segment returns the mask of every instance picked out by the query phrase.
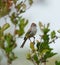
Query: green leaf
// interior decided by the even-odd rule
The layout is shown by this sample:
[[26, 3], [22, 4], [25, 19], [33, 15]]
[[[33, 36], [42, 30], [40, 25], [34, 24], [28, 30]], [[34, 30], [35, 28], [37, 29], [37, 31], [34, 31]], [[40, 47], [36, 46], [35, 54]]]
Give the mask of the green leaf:
[[24, 34], [24, 30], [22, 29], [21, 28], [19, 36], [23, 35]]
[[50, 51], [48, 52], [44, 55], [44, 59], [47, 59], [52, 57], [58, 53], [54, 53]]
[[3, 32], [1, 28], [0, 31], [0, 39], [3, 35]]
[[0, 0], [0, 18], [6, 15], [10, 12], [10, 9], [8, 7], [7, 2], [3, 2], [7, 0]]
[[5, 36], [5, 40], [7, 41], [8, 47], [11, 43], [12, 35], [11, 34], [7, 34]]
[[49, 50], [50, 49], [48, 44], [46, 43], [41, 43], [40, 46], [40, 50], [38, 51], [42, 52], [44, 49], [48, 49]]
[[3, 39], [1, 39], [0, 42], [0, 47], [4, 49], [4, 44], [5, 40]]
[[29, 0], [29, 4], [32, 5], [33, 1], [34, 0]]
[[22, 6], [21, 7], [22, 2], [18, 4], [14, 7], [18, 10], [16, 11], [19, 11]]
[[40, 49], [40, 44], [41, 44], [38, 40], [36, 46], [37, 47], [37, 51], [41, 50]]
[[38, 56], [35, 54], [33, 57], [36, 63], [39, 63]]
[[18, 20], [16, 19], [16, 15], [14, 11], [10, 17], [11, 21], [14, 25], [17, 25], [18, 24]]
[[44, 42], [48, 43], [49, 41], [49, 35], [44, 34], [42, 37], [42, 38], [44, 41]]
[[15, 40], [14, 40], [12, 35], [10, 34], [6, 34], [5, 37], [5, 39], [7, 43], [5, 44], [7, 44], [6, 48], [9, 48], [14, 49], [16, 47], [16, 43]]
[[17, 30], [15, 30], [15, 34], [18, 34], [18, 36], [22, 36], [24, 34], [25, 30], [24, 29], [27, 24], [28, 24], [28, 20], [23, 19], [25, 18], [19, 17], [19, 22], [20, 20], [18, 27], [19, 25], [19, 29]]
[[55, 65], [60, 65], [60, 61], [55, 61]]
[[28, 20], [26, 20], [24, 24], [25, 27], [28, 23]]
[[52, 39], [56, 37], [56, 32], [54, 31], [51, 32], [51, 37]]
[[10, 53], [12, 50], [12, 48], [6, 47], [5, 49], [6, 53]]
[[47, 53], [49, 50], [48, 49], [44, 49], [40, 54], [42, 57], [42, 55]]
[[2, 30], [3, 31], [9, 28], [11, 26], [7, 23], [3, 25]]
[[30, 48], [33, 50], [35, 50], [34, 46], [34, 42], [30, 42]]
[[24, 28], [25, 19], [23, 18], [24, 19], [20, 19], [20, 21], [19, 28], [22, 29]]
[[31, 58], [31, 54], [29, 52], [26, 57], [29, 61]]
[[43, 30], [44, 35], [45, 34], [47, 34], [50, 30], [51, 29], [45, 28]]

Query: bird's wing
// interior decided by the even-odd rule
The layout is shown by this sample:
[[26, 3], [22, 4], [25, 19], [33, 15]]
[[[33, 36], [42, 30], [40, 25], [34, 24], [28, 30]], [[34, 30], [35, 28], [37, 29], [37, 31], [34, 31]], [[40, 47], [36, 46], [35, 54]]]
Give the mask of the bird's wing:
[[29, 29], [25, 36], [27, 37], [25, 38], [29, 38], [31, 35], [31, 30]]

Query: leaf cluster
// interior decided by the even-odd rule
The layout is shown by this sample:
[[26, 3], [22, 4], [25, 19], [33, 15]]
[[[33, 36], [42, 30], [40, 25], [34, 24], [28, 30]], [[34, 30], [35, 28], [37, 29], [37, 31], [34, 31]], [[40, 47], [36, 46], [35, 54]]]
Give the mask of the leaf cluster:
[[[11, 10], [11, 8], [13, 5], [14, 3], [14, 7], [19, 14], [24, 13], [26, 10], [26, 3], [25, 3], [27, 0], [23, 1], [22, 0], [19, 4], [18, 1], [20, 0], [0, 0], [0, 18], [4, 16], [9, 14]], [[28, 1], [29, 5], [32, 5], [33, 1], [34, 0], [28, 0]], [[17, 5], [17, 3], [18, 3], [18, 4]]]
[[[50, 32], [49, 25], [50, 25], [49, 22], [46, 26], [45, 24], [43, 25], [40, 21], [39, 23], [40, 29], [43, 34], [41, 35], [39, 35], [41, 39], [40, 40], [39, 42], [38, 39], [36, 44], [33, 43], [35, 42], [31, 42], [30, 44], [31, 52], [27, 54], [27, 59], [30, 60], [34, 63], [38, 65], [41, 63], [46, 63], [48, 60], [50, 58], [57, 54], [57, 53], [52, 52], [53, 48], [50, 48], [49, 44], [50, 44], [55, 41], [56, 39], [55, 40], [56, 36], [56, 32], [54, 30]], [[54, 41], [52, 41], [53, 39]], [[33, 60], [34, 61], [32, 61], [32, 60]]]
[[5, 24], [1, 27], [0, 28], [0, 48], [2, 48], [5, 52], [9, 61], [8, 62], [10, 63], [17, 58], [13, 52], [13, 49], [16, 48], [17, 44], [16, 46], [16, 42], [12, 35], [10, 33], [8, 34], [4, 34], [4, 31], [10, 27], [11, 26], [7, 23]]
[[[24, 29], [28, 23], [28, 19], [27, 21], [26, 19], [19, 16], [20, 15], [26, 11], [27, 10], [26, 6], [27, 7], [25, 2], [28, 0], [23, 1], [22, 1], [18, 3], [19, 0], [0, 0], [0, 18], [6, 16], [7, 14], [10, 19], [11, 23], [15, 25], [14, 35], [9, 34], [11, 33], [4, 34], [4, 31], [10, 27], [10, 24], [8, 23], [5, 24], [1, 27], [0, 25], [0, 48], [2, 48], [5, 52], [8, 59], [8, 63], [11, 64], [13, 60], [14, 60], [18, 57], [16, 57], [14, 51], [13, 53], [13, 49], [15, 49], [17, 45], [16, 44], [16, 36], [15, 38], [16, 35], [21, 36], [25, 33], [25, 30]], [[14, 4], [14, 10], [15, 8], [16, 12], [12, 12], [10, 16], [11, 8]], [[32, 1], [29, 0], [28, 1], [29, 5], [32, 5], [33, 1], [31, 0]], [[16, 28], [17, 26], [18, 28], [19, 29]]]
[[9, 13], [11, 9], [10, 8], [12, 5], [12, 0], [0, 0], [0, 18], [8, 14], [9, 14]]
[[60, 65], [60, 61], [55, 61], [55, 65]]
[[24, 29], [28, 23], [28, 22], [29, 21], [24, 18], [20, 17], [16, 17], [15, 13], [12, 13], [11, 17], [10, 15], [11, 22], [16, 26], [14, 27], [18, 27], [20, 29], [15, 29], [15, 35], [21, 36], [22, 35], [23, 35], [25, 31], [24, 30]]

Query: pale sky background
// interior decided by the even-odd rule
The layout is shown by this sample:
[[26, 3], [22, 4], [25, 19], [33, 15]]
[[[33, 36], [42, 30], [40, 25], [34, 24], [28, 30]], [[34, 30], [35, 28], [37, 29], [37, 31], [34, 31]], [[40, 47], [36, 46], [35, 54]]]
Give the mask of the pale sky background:
[[[58, 0], [46, 0], [45, 3], [40, 2], [40, 0], [35, 0], [38, 1], [34, 3], [31, 8], [24, 13], [23, 17], [24, 17], [29, 20], [30, 23], [34, 22], [37, 23], [37, 26], [39, 21], [40, 21], [44, 24], [50, 23], [50, 29], [52, 30], [56, 30], [60, 29], [60, 23], [59, 25], [60, 21], [59, 23], [60, 19], [60, 1]], [[60, 39], [58, 40], [56, 40], [56, 44], [50, 44], [52, 45], [50, 46], [55, 48], [55, 51], [60, 52], [59, 48], [60, 50]], [[38, 30], [37, 34], [39, 35], [40, 33], [39, 27]], [[27, 25], [26, 30], [28, 30], [28, 26], [30, 25]], [[58, 35], [59, 37], [59, 34]], [[26, 44], [27, 44], [27, 43], [26, 42]]]
[[[32, 22], [34, 22], [38, 25], [39, 20], [40, 21], [44, 24], [50, 23], [50, 29], [52, 30], [56, 30], [60, 29], [60, 0], [45, 0], [44, 4], [43, 2], [40, 2], [40, 0], [35, 0], [33, 6], [32, 4], [31, 8], [26, 11], [23, 15], [23, 17], [29, 20], [29, 24], [27, 25], [25, 29], [27, 31], [29, 29], [29, 25], [31, 25]], [[18, 46], [15, 50], [14, 50], [16, 54], [19, 58], [20, 59], [17, 59], [15, 63], [14, 61], [12, 65], [16, 65], [14, 64], [19, 65], [26, 65], [30, 64], [28, 65], [34, 65], [32, 64], [29, 62], [28, 63], [25, 56], [26, 54], [26, 52], [30, 49], [28, 48], [29, 44], [28, 45], [29, 41], [30, 40], [27, 41], [24, 48], [22, 49], [19, 48], [23, 41], [23, 38], [21, 38], [17, 40]], [[54, 47], [54, 52], [57, 52], [60, 57], [60, 39], [59, 39], [55, 41], [57, 42], [55, 44], [53, 43], [50, 45], [53, 49]], [[13, 33], [12, 30], [14, 30], [14, 26], [12, 24], [9, 30], [6, 31], [9, 32]], [[38, 35], [41, 33], [38, 26], [37, 28], [38, 30], [36, 36], [36, 40], [38, 38], [39, 40]], [[5, 23], [3, 19], [0, 19], [0, 24], [1, 26]], [[11, 24], [9, 21], [9, 19], [7, 19], [7, 23], [8, 22]], [[57, 35], [60, 36], [60, 34]], [[58, 56], [54, 57], [57, 59], [56, 57]], [[54, 64], [49, 64], [52, 65]], [[25, 59], [26, 61], [24, 61]], [[24, 55], [24, 54], [25, 54], [25, 55]]]

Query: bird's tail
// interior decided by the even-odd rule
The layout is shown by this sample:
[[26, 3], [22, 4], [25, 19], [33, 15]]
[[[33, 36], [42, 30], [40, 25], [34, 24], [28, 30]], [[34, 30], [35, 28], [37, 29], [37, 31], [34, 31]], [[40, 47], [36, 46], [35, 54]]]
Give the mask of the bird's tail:
[[24, 41], [20, 47], [21, 48], [23, 48], [25, 43], [27, 39], [25, 36]]

